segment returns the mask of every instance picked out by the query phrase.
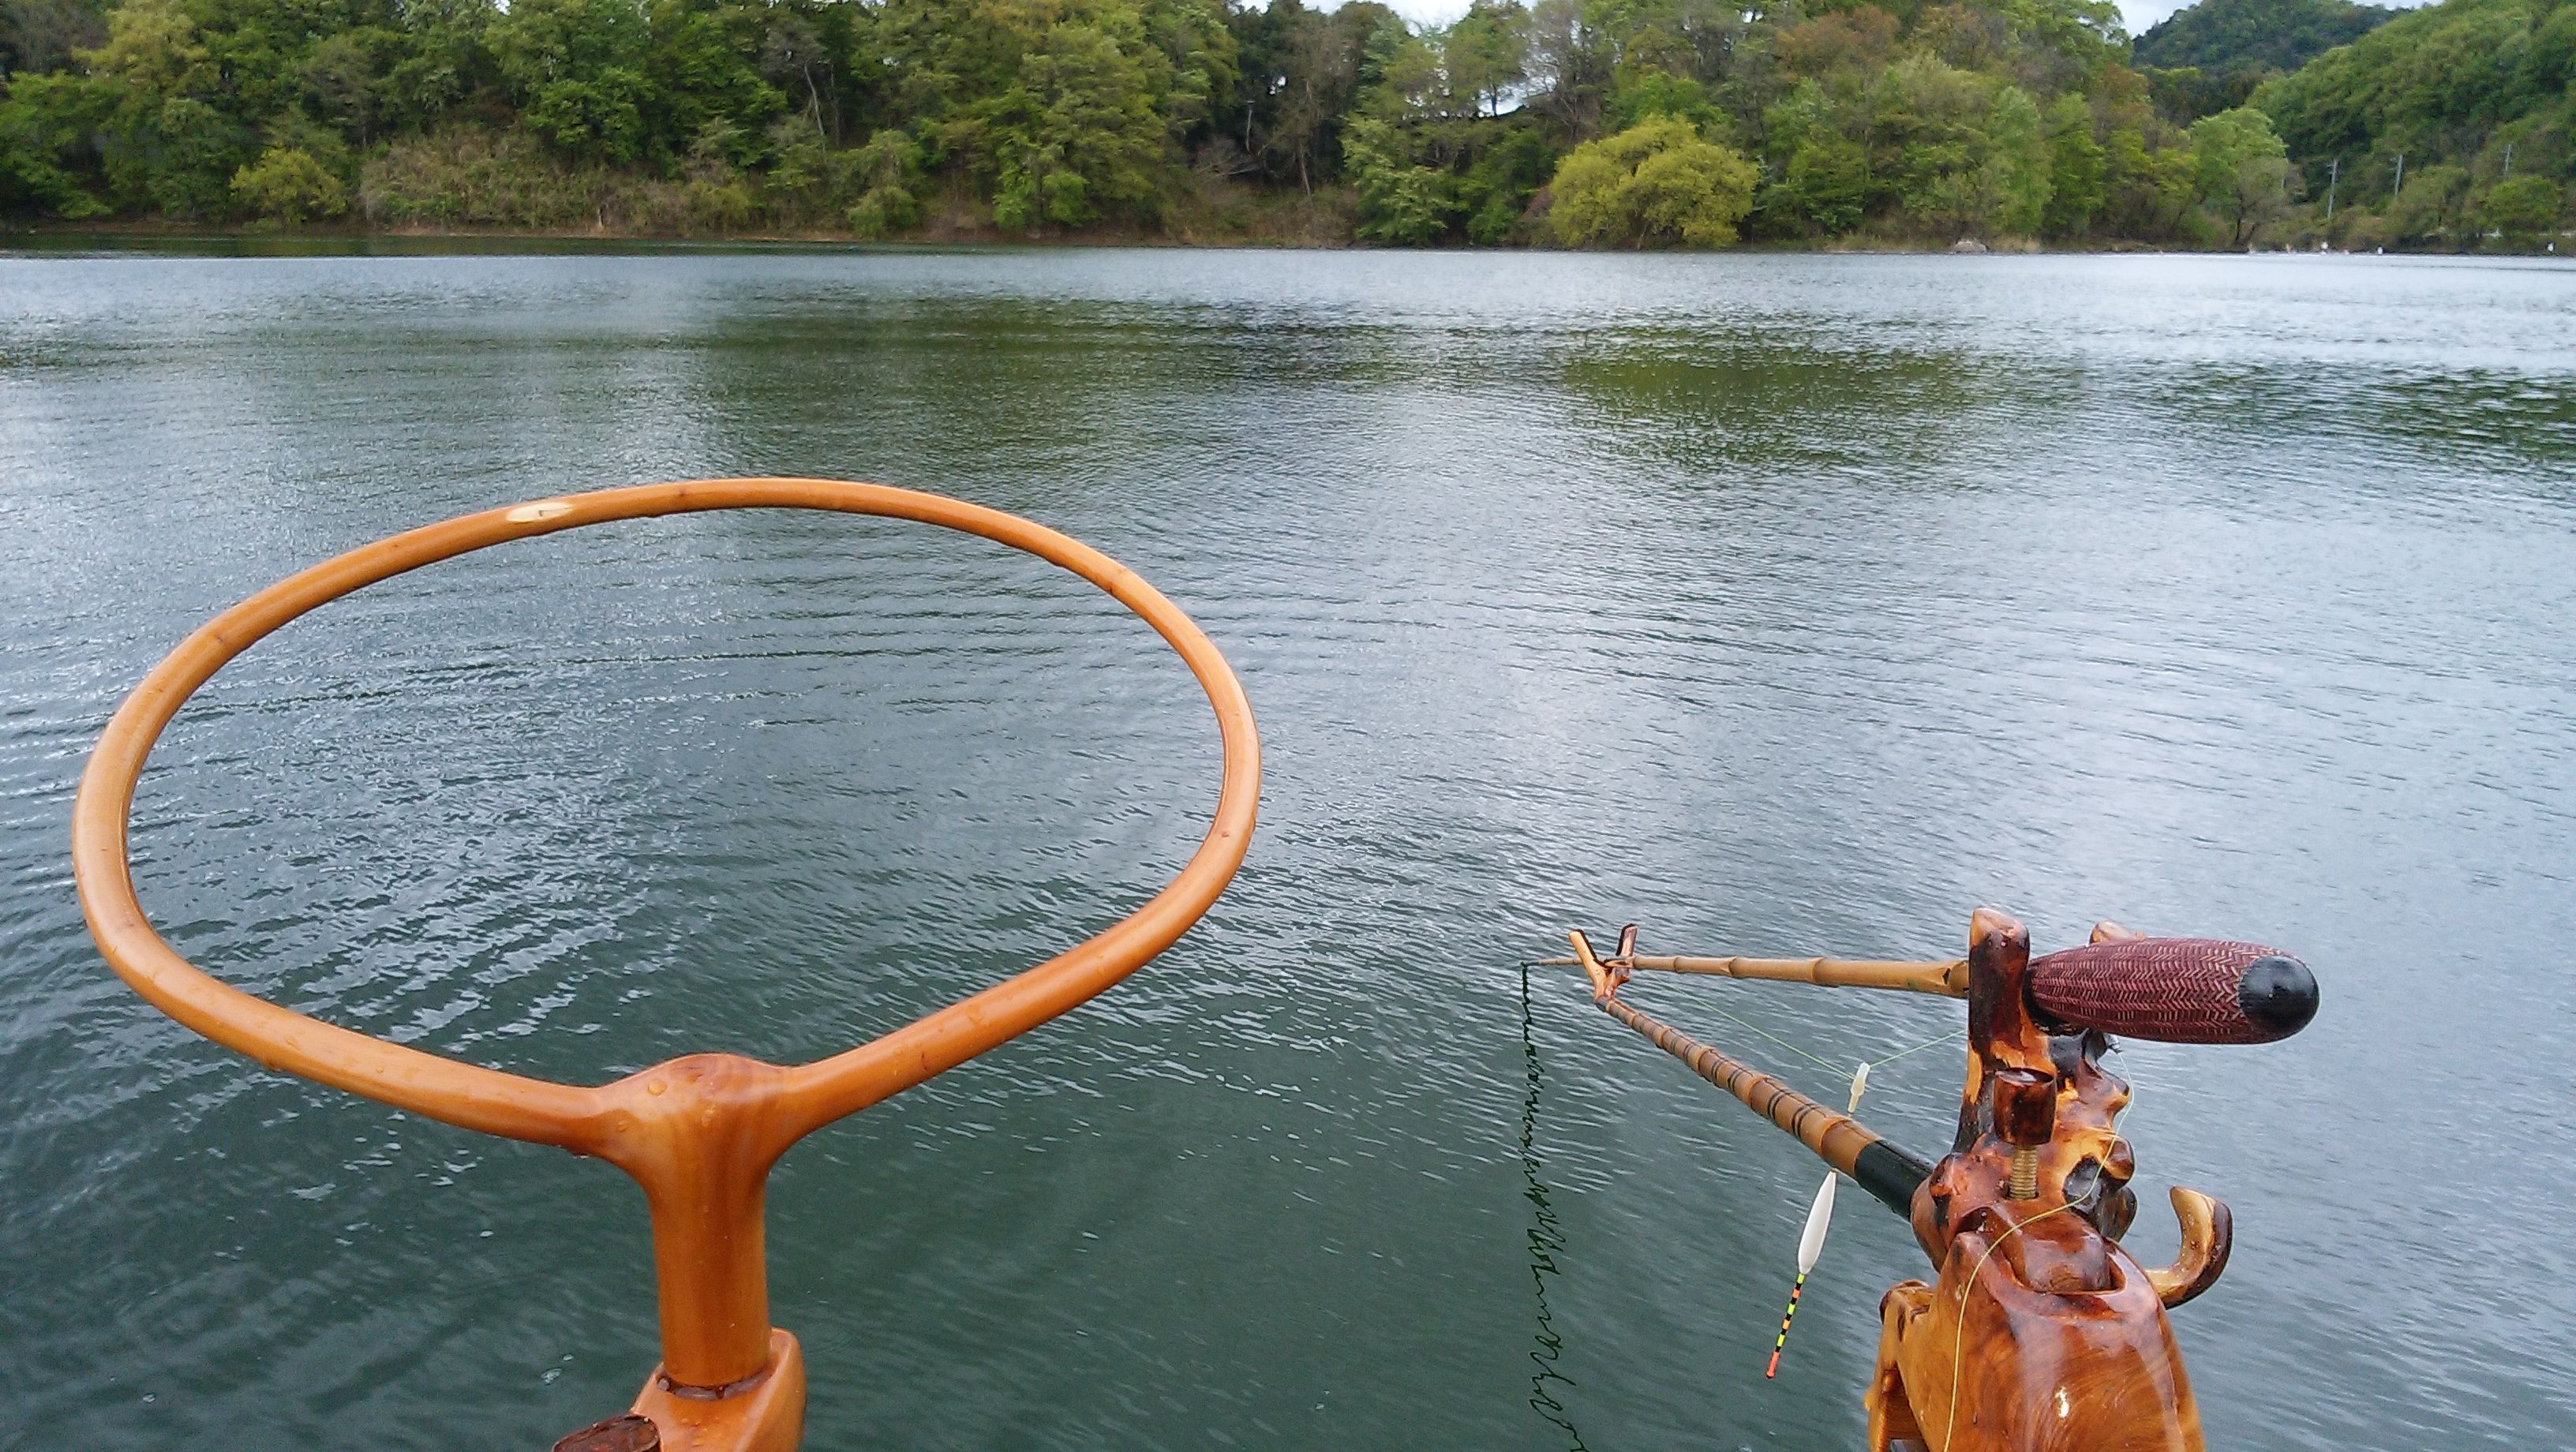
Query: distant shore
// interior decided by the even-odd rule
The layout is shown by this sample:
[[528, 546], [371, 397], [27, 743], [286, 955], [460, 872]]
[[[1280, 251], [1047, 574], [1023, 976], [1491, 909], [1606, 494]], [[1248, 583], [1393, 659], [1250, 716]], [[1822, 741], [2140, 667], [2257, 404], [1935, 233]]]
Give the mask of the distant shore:
[[[688, 234], [607, 231], [397, 228], [331, 226], [218, 228], [126, 222], [110, 224], [52, 224], [0, 229], [0, 251], [151, 250], [158, 246], [195, 247], [253, 256], [496, 253], [541, 249], [629, 251], [789, 248], [840, 249], [894, 253], [957, 250], [1155, 249], [1405, 253], [1485, 256], [1574, 250], [1511, 245], [1394, 247], [1344, 241], [1287, 240], [1263, 237], [1186, 237], [1139, 231], [1087, 231], [1029, 238], [996, 233], [955, 232], [872, 239], [827, 232]], [[2136, 255], [2241, 256], [2240, 249], [2198, 248], [2123, 240], [2087, 244], [2006, 239], [1969, 246], [1845, 239], [1822, 246], [1759, 241], [1719, 251], [1603, 250], [1593, 255], [1792, 255], [1911, 256], [1938, 255]], [[2402, 249], [2385, 256], [2576, 258], [2576, 234], [2563, 235], [2572, 245], [2555, 249]], [[2242, 250], [2262, 255], [2375, 255], [2350, 249], [2278, 246]]]

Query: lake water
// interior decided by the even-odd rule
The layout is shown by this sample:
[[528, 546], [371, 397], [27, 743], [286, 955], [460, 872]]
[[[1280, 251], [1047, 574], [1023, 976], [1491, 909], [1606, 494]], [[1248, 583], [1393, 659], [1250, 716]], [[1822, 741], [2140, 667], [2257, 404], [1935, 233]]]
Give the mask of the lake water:
[[[1518, 964], [1634, 918], [1649, 950], [1952, 956], [1978, 903], [2017, 910], [2047, 949], [2096, 920], [2281, 943], [2314, 964], [2325, 1008], [2305, 1036], [2261, 1049], [2130, 1047], [2144, 1260], [2172, 1253], [2168, 1182], [2228, 1200], [2238, 1245], [2225, 1280], [2175, 1317], [2215, 1448], [2537, 1448], [2576, 1425], [2576, 973], [2576, 269], [2560, 263], [2312, 259], [776, 251], [494, 256], [0, 257], [0, 729], [0, 1445], [30, 1448], [531, 1446], [623, 1406], [656, 1355], [642, 1199], [607, 1166], [470, 1134], [260, 1071], [148, 1011], [96, 959], [65, 861], [70, 793], [93, 735], [141, 672], [203, 618], [294, 568], [423, 521], [587, 486], [760, 471], [878, 479], [1015, 509], [1119, 555], [1195, 615], [1237, 666], [1262, 721], [1268, 774], [1261, 829], [1237, 885], [1184, 943], [1084, 1010], [804, 1143], [771, 1190], [774, 1315], [809, 1352], [813, 1448], [1850, 1448], [1883, 1287], [1926, 1268], [1900, 1223], [1850, 1195], [1775, 1384], [1761, 1379], [1816, 1167], [1800, 1148], [1592, 1010], [1574, 974]], [[226, 980], [331, 1020], [487, 1064], [588, 1083], [697, 1048], [801, 1061], [864, 1039], [1063, 947], [1128, 911], [1187, 856], [1215, 795], [1215, 732], [1184, 668], [1111, 603], [1033, 560], [911, 525], [763, 512], [611, 526], [485, 552], [327, 606], [229, 667], [175, 723], [137, 803], [143, 896], [177, 947]], [[1841, 1066], [1939, 1035], [1959, 1010], [1907, 997], [1699, 981], [1641, 983], [1634, 1000], [1822, 1095], [1839, 1079], [1737, 1022]], [[1960, 1064], [1946, 1048], [1888, 1065], [1863, 1116], [1919, 1152], [1946, 1142]]]

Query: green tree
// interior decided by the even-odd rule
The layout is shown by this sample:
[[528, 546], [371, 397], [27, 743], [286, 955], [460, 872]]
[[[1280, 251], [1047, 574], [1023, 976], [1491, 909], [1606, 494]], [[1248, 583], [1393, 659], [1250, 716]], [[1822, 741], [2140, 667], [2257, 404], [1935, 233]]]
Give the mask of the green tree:
[[1711, 248], [1731, 246], [1738, 238], [1738, 226], [1751, 209], [1756, 176], [1752, 163], [1731, 149], [1706, 141], [1687, 123], [1659, 119], [1575, 148], [1560, 165], [1552, 183], [1551, 223], [1559, 239], [1570, 246], [1623, 246], [1676, 245]]
[[1503, 0], [1473, 0], [1467, 13], [1450, 27], [1442, 38], [1441, 58], [1451, 89], [1494, 117], [1500, 115], [1504, 98], [1527, 77], [1528, 13], [1521, 5]]
[[1155, 195], [1167, 128], [1155, 111], [1138, 58], [1100, 28], [1068, 23], [1051, 26], [1021, 63], [1015, 85], [976, 109], [995, 167], [994, 219], [1004, 229], [1035, 231], [1050, 223], [1074, 227], [1094, 219], [1105, 206], [1139, 206]]
[[2192, 215], [2196, 199], [2196, 163], [2187, 144], [2155, 146], [2144, 129], [2123, 126], [2111, 132], [2104, 145], [2106, 208], [2111, 230], [2120, 236], [2161, 239], [2177, 235]]
[[1856, 230], [1864, 219], [1870, 190], [1869, 154], [1859, 144], [1830, 134], [1803, 144], [1792, 154], [1781, 182], [1776, 186], [1774, 202], [1779, 214], [1810, 235], [1835, 236]]
[[489, 28], [487, 43], [529, 129], [567, 153], [623, 165], [642, 159], [652, 138], [646, 110], [656, 100], [647, 74], [651, 39], [644, 9], [632, 0], [515, 0], [506, 14]]
[[1459, 206], [1466, 212], [1465, 230], [1469, 241], [1485, 245], [1526, 239], [1524, 223], [1535, 195], [1549, 183], [1560, 157], [1560, 147], [1534, 123], [1510, 124], [1488, 134], [1458, 183]]
[[2469, 240], [2463, 235], [2472, 179], [2466, 168], [2453, 162], [2411, 167], [2402, 191], [2391, 202], [2384, 219], [2398, 242], [2455, 242]]
[[1871, 133], [1884, 155], [1872, 169], [1891, 183], [1903, 218], [1948, 243], [1977, 232], [1995, 232], [2003, 171], [1991, 162], [1984, 123], [1991, 98], [1990, 83], [1923, 50], [1892, 62], [1870, 89]]
[[1609, 16], [1580, 0], [1536, 0], [1531, 9], [1527, 66], [1533, 92], [1528, 103], [1573, 138], [1584, 141], [1598, 134], [1604, 105], [1613, 81], [1619, 51], [1606, 26]]
[[1981, 177], [1992, 196], [1991, 213], [2000, 231], [2025, 237], [2040, 231], [2052, 193], [2052, 154], [2039, 107], [2021, 87], [2007, 84], [1999, 88], [1990, 101], [1985, 119], [1986, 145]]
[[2050, 170], [2048, 194], [2042, 221], [2043, 231], [2054, 237], [2083, 236], [2107, 199], [2106, 148], [2095, 138], [2092, 112], [2081, 95], [2069, 94], [2052, 103], [2045, 119]]
[[339, 176], [302, 150], [271, 146], [255, 162], [239, 168], [230, 179], [229, 190], [235, 203], [264, 220], [291, 225], [315, 218], [337, 217], [348, 211], [348, 188]]
[[2293, 71], [2325, 51], [2350, 43], [2401, 13], [2398, 9], [2350, 3], [2346, 0], [2199, 0], [2143, 32], [2133, 45], [2138, 64], [2168, 69], [2193, 68], [2214, 76]]
[[2576, 8], [2558, 0], [2445, 0], [2390, 20], [2347, 46], [2326, 52], [2293, 74], [2268, 81], [2255, 92], [2252, 104], [2267, 114], [2303, 172], [2308, 192], [2323, 187], [2329, 165], [2339, 162], [2346, 191], [2357, 173], [2392, 179], [2401, 153], [2410, 184], [2420, 170], [2448, 164], [2477, 167], [2499, 140], [2520, 140], [2524, 169], [2569, 175], [2569, 140], [2576, 126]]
[[864, 189], [847, 210], [847, 222], [861, 237], [873, 239], [911, 227], [920, 215], [916, 194], [926, 159], [924, 149], [909, 134], [890, 128], [877, 131], [857, 154], [856, 176]]
[[[1768, 139], [1773, 180], [1758, 193], [1757, 208], [1765, 227], [1774, 234], [1811, 237], [1840, 235], [1858, 228], [1866, 213], [1872, 184], [1868, 149], [1845, 133], [1847, 110], [1819, 81], [1809, 76], [1763, 113], [1763, 131]], [[1844, 18], [1838, 15], [1796, 27], [1800, 32], [1822, 32], [1826, 41], [1838, 41], [1843, 28], [1826, 23]], [[1872, 7], [1865, 7], [1892, 35], [1894, 21]], [[1839, 63], [1812, 62], [1829, 71], [1843, 70]]]
[[1403, 137], [1390, 122], [1367, 116], [1352, 117], [1343, 131], [1343, 167], [1358, 190], [1359, 210], [1357, 234], [1361, 239], [1404, 245], [1424, 245], [1444, 239], [1460, 203], [1454, 179], [1447, 171], [1419, 164], [1408, 157]]
[[0, 101], [0, 212], [45, 214], [77, 220], [109, 215], [114, 209], [103, 196], [95, 138], [104, 132], [120, 105], [116, 88], [86, 77], [65, 74], [17, 75]]
[[2553, 179], [2544, 176], [2529, 174], [2500, 182], [2488, 189], [2476, 207], [2484, 225], [2515, 241], [2526, 241], [2554, 229], [2562, 209], [2562, 189]]
[[2231, 248], [2246, 246], [2264, 226], [2286, 213], [2290, 204], [2289, 182], [2292, 175], [2283, 142], [2273, 131], [2265, 114], [2251, 108], [2241, 108], [2200, 119], [2190, 128], [2197, 194], [2229, 226]]

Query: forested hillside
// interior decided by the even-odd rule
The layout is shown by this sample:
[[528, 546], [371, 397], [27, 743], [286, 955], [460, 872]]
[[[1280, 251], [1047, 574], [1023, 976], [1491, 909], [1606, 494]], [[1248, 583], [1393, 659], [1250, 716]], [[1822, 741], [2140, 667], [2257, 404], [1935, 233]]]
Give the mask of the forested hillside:
[[2352, 41], [2397, 15], [2397, 10], [2333, 0], [2201, 0], [2139, 35], [2132, 49], [2133, 61], [2148, 73], [2153, 89], [2168, 113], [2194, 117], [2243, 105], [2257, 85], [2270, 76], [2295, 70], [2324, 51]]
[[2402, 12], [2395, 9], [2350, 3], [2346, 0], [2202, 0], [2141, 33], [2133, 48], [2137, 63], [2164, 69], [2194, 68], [2216, 77], [2253, 71], [2286, 72], [2295, 70], [2326, 50], [2352, 42]]
[[[2304, 138], [2362, 124], [2285, 81], [2275, 101], [2200, 115], [2158, 103], [2107, 0], [1787, 0], [1479, 0], [1455, 25], [1417, 28], [1370, 0], [1323, 12], [1287, 0], [640, 0], [111, 0], [0, 0], [0, 213], [26, 220], [886, 237], [1149, 237], [1411, 244], [1729, 245], [2022, 243], [2242, 246], [2295, 230], [2318, 169], [2293, 165], [2268, 116], [2298, 116]], [[2460, 6], [2540, 12], [2544, 0], [2450, 0]]]
[[2576, 155], [2576, 0], [2447, 0], [2444, 4], [2401, 17], [2257, 91], [2255, 100], [2286, 138], [2312, 192], [2333, 184], [2341, 203], [2333, 234], [2356, 245], [2465, 245], [2489, 238], [2506, 242], [2543, 236], [2564, 227]]

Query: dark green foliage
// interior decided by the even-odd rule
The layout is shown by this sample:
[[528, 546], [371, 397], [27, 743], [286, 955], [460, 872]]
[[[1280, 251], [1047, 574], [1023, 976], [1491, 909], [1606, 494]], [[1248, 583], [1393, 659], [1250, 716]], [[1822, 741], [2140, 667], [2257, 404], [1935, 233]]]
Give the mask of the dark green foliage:
[[2159, 113], [2177, 125], [2186, 125], [2201, 117], [2244, 106], [2269, 72], [2257, 69], [2213, 73], [2194, 68], [2152, 69], [2144, 72]]
[[105, 0], [0, 0], [0, 79], [17, 73], [40, 74], [58, 71], [71, 65], [78, 51], [96, 48], [106, 38]]
[[2350, 43], [2401, 13], [2397, 10], [2339, 0], [2202, 0], [2143, 32], [2132, 50], [2139, 65], [2170, 70], [2193, 69], [2213, 78], [2295, 70], [2326, 50]]

